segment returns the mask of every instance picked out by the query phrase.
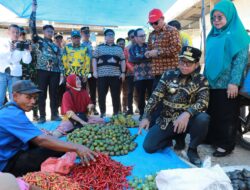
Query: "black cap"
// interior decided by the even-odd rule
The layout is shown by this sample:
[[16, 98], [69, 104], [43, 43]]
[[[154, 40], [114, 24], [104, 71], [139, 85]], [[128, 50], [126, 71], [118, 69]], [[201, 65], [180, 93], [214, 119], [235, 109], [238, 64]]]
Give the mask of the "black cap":
[[175, 27], [177, 30], [181, 30], [181, 23], [177, 20], [173, 20], [169, 22], [168, 21], [168, 25]]
[[89, 27], [83, 27], [79, 30], [82, 32], [86, 34], [89, 34], [90, 32], [90, 31]]
[[16, 82], [15, 82], [12, 87], [12, 91], [15, 92], [23, 94], [30, 94], [39, 93], [42, 91], [38, 89], [36, 85], [29, 80], [20, 80]]
[[54, 27], [51, 25], [44, 25], [43, 28], [43, 30], [47, 30], [45, 29], [49, 28], [53, 30], [54, 30]]
[[134, 34], [135, 30], [134, 29], [130, 29], [132, 30], [129, 30], [127, 34], [128, 36], [129, 38], [131, 34]]
[[21, 35], [22, 34], [26, 34], [27, 32], [23, 27], [19, 27]]
[[182, 49], [181, 54], [178, 56], [181, 58], [185, 58], [192, 62], [199, 62], [202, 52], [198, 49], [190, 46], [184, 46]]
[[59, 32], [55, 34], [54, 37], [55, 38], [63, 38], [63, 34], [60, 32]]
[[110, 29], [106, 29], [104, 32], [104, 36], [108, 35], [107, 34], [107, 33], [111, 33], [115, 34], [114, 30]]

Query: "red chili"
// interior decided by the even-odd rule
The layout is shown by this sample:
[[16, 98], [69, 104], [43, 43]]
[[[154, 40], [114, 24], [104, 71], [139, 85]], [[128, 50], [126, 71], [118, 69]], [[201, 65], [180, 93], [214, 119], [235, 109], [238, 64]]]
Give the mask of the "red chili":
[[71, 173], [69, 175], [70, 178], [74, 181], [79, 183], [81, 187], [82, 190], [87, 190], [91, 189], [98, 190], [103, 190], [107, 189], [112, 190], [122, 190], [129, 187], [126, 177], [131, 174], [132, 167], [128, 167], [124, 166], [120, 163], [113, 160], [107, 155], [99, 153], [98, 158], [97, 156], [97, 161], [92, 163], [89, 167], [85, 167], [81, 165], [77, 165], [73, 168]]

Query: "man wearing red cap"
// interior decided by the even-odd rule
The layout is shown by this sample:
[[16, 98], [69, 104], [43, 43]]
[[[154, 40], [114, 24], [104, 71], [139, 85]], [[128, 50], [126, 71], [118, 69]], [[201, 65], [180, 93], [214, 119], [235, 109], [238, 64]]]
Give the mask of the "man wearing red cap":
[[178, 55], [181, 49], [181, 44], [179, 34], [177, 30], [175, 28], [168, 25], [164, 22], [164, 17], [162, 11], [158, 9], [154, 9], [149, 12], [149, 16], [148, 20], [149, 24], [153, 27], [154, 31], [149, 35], [148, 44], [148, 50], [145, 54], [146, 57], [151, 58], [152, 58], [152, 72], [155, 76], [155, 80], [154, 83], [153, 88], [155, 88], [161, 76], [165, 70], [170, 69], [174, 69], [177, 67], [178, 63]]

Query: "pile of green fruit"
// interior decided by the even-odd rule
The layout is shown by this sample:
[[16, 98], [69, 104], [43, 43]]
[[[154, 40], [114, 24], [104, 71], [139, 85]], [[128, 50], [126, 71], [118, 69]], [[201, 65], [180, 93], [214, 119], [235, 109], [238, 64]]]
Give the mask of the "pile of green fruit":
[[138, 127], [138, 123], [137, 121], [133, 119], [132, 115], [128, 115], [118, 114], [119, 115], [115, 115], [111, 117], [111, 121], [110, 124], [112, 125], [116, 125], [123, 126], [131, 128], [134, 127]]
[[140, 178], [134, 177], [132, 181], [129, 182], [130, 187], [134, 190], [156, 190], [158, 189], [156, 185], [155, 179], [156, 175], [146, 175], [144, 179]]
[[72, 142], [75, 143], [82, 144], [90, 148], [91, 150], [98, 151], [105, 153], [111, 156], [115, 156], [124, 155], [128, 154], [128, 152], [132, 151], [137, 147], [137, 143], [133, 141], [138, 136], [136, 135], [131, 136], [129, 129], [126, 128], [122, 126], [101, 126], [91, 125], [87, 125], [83, 127], [75, 130], [67, 135], [67, 139]]

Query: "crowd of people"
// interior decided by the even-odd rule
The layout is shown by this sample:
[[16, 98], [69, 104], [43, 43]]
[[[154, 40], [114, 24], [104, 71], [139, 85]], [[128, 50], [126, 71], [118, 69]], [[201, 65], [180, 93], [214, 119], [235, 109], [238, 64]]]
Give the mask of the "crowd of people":
[[[26, 31], [15, 24], [8, 27], [9, 41], [1, 44], [0, 56], [2, 60], [0, 68], [0, 106], [5, 105], [0, 110], [0, 171], [9, 172], [17, 176], [23, 175], [29, 171], [37, 171], [44, 160], [51, 156], [61, 156], [62, 152], [75, 151], [82, 159], [83, 163], [95, 159], [95, 153], [83, 146], [60, 141], [57, 138], [74, 129], [76, 125], [84, 126], [87, 121], [87, 114], [91, 111], [98, 115], [96, 98], [98, 101], [100, 117], [106, 117], [106, 97], [110, 88], [114, 115], [122, 112], [129, 114], [134, 114], [133, 104], [134, 100], [139, 112], [139, 133], [144, 129], [149, 129], [142, 146], [146, 152], [151, 153], [172, 145], [174, 139], [175, 149], [180, 150], [185, 148], [185, 134], [190, 133], [190, 142], [188, 146], [187, 156], [192, 163], [199, 166], [201, 161], [196, 148], [202, 143], [208, 143], [215, 146], [213, 156], [218, 157], [226, 156], [232, 152], [235, 146], [236, 130], [239, 124], [238, 118], [239, 112], [239, 90], [248, 59], [249, 37], [238, 15], [234, 4], [228, 0], [221, 0], [210, 13], [212, 28], [207, 38], [206, 56], [204, 74], [201, 74], [200, 60], [202, 53], [199, 49], [192, 47], [192, 40], [186, 33], [182, 32], [180, 23], [176, 20], [165, 24], [163, 12], [157, 8], [149, 11], [148, 20], [153, 29], [146, 43], [146, 32], [141, 28], [128, 31], [129, 44], [125, 47], [126, 39], [118, 38], [115, 45], [115, 31], [107, 28], [104, 32], [105, 42], [97, 46], [94, 51], [89, 40], [90, 34], [90, 27], [82, 27], [79, 31], [75, 30], [71, 32], [71, 39], [72, 43], [64, 45], [62, 40], [64, 35], [58, 33], [54, 35], [54, 27], [46, 24], [43, 28], [44, 38], [38, 36], [36, 28], [36, 11], [37, 5], [33, 3], [29, 24], [32, 40], [25, 39]], [[61, 114], [68, 118], [62, 121], [59, 128], [53, 132], [51, 136], [45, 135], [30, 122], [24, 113], [33, 109], [33, 119], [41, 123], [46, 122], [46, 115], [45, 106], [48, 87], [50, 99], [51, 120], [56, 121], [62, 120], [57, 109], [61, 106]], [[7, 89], [10, 101], [4, 105]]]

